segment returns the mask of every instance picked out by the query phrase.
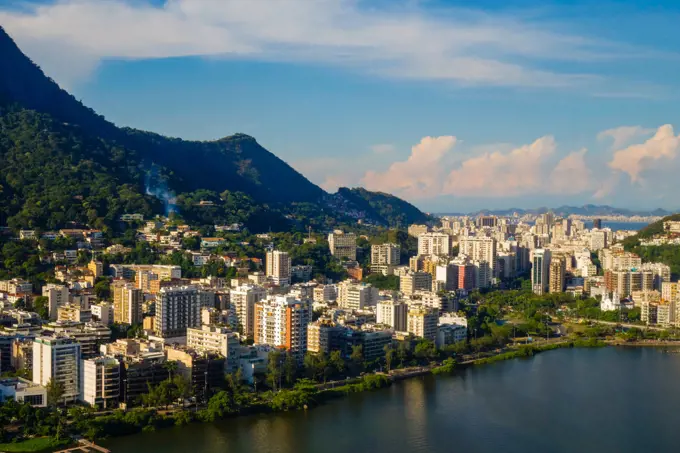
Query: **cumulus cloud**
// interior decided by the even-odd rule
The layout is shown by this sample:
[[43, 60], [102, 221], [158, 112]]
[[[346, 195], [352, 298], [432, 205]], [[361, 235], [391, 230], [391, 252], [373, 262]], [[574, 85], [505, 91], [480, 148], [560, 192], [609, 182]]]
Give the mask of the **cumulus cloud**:
[[554, 138], [550, 136], [544, 136], [530, 144], [514, 149], [507, 153], [499, 152], [493, 152], [469, 158], [461, 163], [459, 167], [451, 171], [443, 187], [443, 193], [461, 196], [502, 197], [515, 196], [530, 192], [541, 190], [544, 186], [545, 176], [544, 166], [548, 158], [554, 153], [556, 146]]
[[[377, 75], [491, 85], [556, 87], [579, 86], [600, 80], [591, 73], [579, 73], [577, 64], [621, 58], [637, 58], [642, 52], [631, 53], [629, 47], [557, 31], [540, 17], [513, 17], [508, 13], [447, 8], [432, 11], [408, 1], [382, 3], [381, 7], [366, 8], [364, 4], [355, 0], [280, 0], [272, 1], [218, 0], [169, 0], [162, 4], [127, 0], [62, 0], [49, 4], [28, 2], [19, 9], [0, 8], [0, 22], [39, 64], [63, 83], [85, 75], [103, 59], [141, 59], [192, 56], [210, 56], [339, 65]], [[551, 69], [555, 60], [573, 62], [569, 73]]]
[[653, 168], [662, 161], [673, 161], [676, 157], [680, 148], [680, 135], [675, 137], [672, 125], [667, 124], [659, 127], [654, 136], [643, 143], [629, 146], [614, 153], [612, 159], [608, 164], [610, 168], [628, 174], [632, 183], [641, 182], [641, 176], [645, 171]]
[[394, 163], [384, 172], [367, 171], [362, 181], [367, 189], [396, 193], [414, 199], [436, 196], [440, 194], [443, 170], [442, 161], [447, 154], [453, 149], [457, 142], [457, 138], [453, 136], [428, 137], [421, 138], [419, 143], [412, 147], [411, 153], [407, 160]]
[[613, 139], [612, 148], [617, 149], [629, 143], [636, 138], [653, 133], [655, 129], [650, 129], [639, 126], [623, 126], [610, 129], [600, 132], [597, 137], [600, 140]]
[[561, 159], [552, 171], [548, 179], [548, 191], [555, 194], [576, 194], [581, 193], [589, 189], [592, 183], [592, 172], [585, 159], [587, 150], [586, 148], [573, 152]]

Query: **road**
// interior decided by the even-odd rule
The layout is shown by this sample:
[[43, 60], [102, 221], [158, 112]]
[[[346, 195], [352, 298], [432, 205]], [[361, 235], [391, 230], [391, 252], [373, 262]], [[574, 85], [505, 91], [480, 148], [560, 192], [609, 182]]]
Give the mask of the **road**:
[[[661, 327], [635, 324], [627, 323], [611, 322], [598, 320], [589, 319], [588, 321], [593, 323], [605, 325], [616, 326], [620, 326], [628, 329], [635, 328], [644, 330], [648, 329], [649, 330], [662, 331], [668, 329]], [[575, 322], [576, 324], [577, 320], [570, 320], [570, 322]]]

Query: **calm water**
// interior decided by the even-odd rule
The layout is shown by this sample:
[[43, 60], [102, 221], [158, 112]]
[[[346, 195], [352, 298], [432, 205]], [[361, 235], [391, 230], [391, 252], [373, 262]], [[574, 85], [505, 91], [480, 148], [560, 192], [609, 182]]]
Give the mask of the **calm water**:
[[397, 453], [426, 452], [525, 453], [534, 451], [553, 452], [677, 452], [680, 420], [680, 354], [667, 354], [651, 349], [604, 349], [554, 350], [531, 359], [510, 361], [461, 371], [458, 376], [420, 378], [399, 383], [380, 391], [355, 395], [306, 412], [231, 419], [212, 425], [198, 425], [116, 439], [104, 443], [115, 453], [223, 453], [345, 453], [382, 452]]
[[[637, 231], [643, 228], [649, 224], [645, 222], [620, 222], [604, 221], [603, 219], [602, 224], [603, 228], [610, 227], [613, 231], [622, 230], [626, 230]], [[592, 221], [585, 221], [585, 228], [591, 229], [593, 224]]]

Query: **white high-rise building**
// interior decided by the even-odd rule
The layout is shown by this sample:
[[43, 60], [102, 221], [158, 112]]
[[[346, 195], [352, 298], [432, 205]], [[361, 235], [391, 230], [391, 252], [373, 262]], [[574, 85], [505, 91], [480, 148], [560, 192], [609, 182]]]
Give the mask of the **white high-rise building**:
[[82, 363], [83, 372], [81, 400], [93, 406], [104, 407], [114, 407], [118, 402], [120, 398], [120, 363], [118, 359], [111, 357], [102, 356], [84, 360]]
[[448, 264], [437, 265], [435, 271], [435, 281], [440, 283], [445, 291], [455, 291], [458, 287], [458, 266], [452, 263], [446, 263]]
[[190, 327], [196, 327], [201, 325], [201, 303], [197, 286], [189, 286], [165, 287], [160, 290], [157, 296], [155, 321], [154, 325], [156, 334], [161, 337], [167, 338], [172, 337], [181, 337], [186, 336], [186, 330]]
[[384, 275], [392, 275], [394, 267], [398, 266], [400, 263], [400, 246], [392, 243], [384, 243], [386, 244], [372, 245], [371, 248], [371, 272], [377, 273], [381, 273]]
[[58, 316], [58, 308], [69, 303], [69, 289], [66, 285], [48, 284], [42, 288], [42, 296], [47, 297], [48, 299], [48, 304], [49, 320], [56, 320]]
[[291, 284], [291, 259], [287, 251], [285, 252], [277, 250], [269, 250], [266, 255], [266, 276], [273, 281], [274, 284], [283, 286]]
[[230, 291], [230, 303], [236, 313], [240, 328], [240, 332], [247, 337], [252, 338], [254, 333], [254, 313], [255, 304], [266, 297], [266, 291], [263, 287], [255, 285], [242, 285]]
[[428, 232], [418, 236], [418, 255], [425, 256], [435, 256], [444, 257], [449, 256], [451, 249], [451, 238], [448, 234], [436, 232]]
[[336, 230], [328, 235], [329, 248], [332, 255], [339, 259], [346, 259], [352, 261], [356, 261], [356, 235], [353, 233], [344, 233], [340, 230]]
[[69, 337], [39, 337], [34, 340], [33, 347], [33, 382], [45, 386], [51, 382], [61, 384], [63, 391], [62, 402], [74, 402], [80, 397], [81, 381], [81, 360], [82, 356], [81, 345], [77, 340]]
[[284, 348], [295, 356], [301, 363], [307, 350], [307, 333], [308, 325], [311, 321], [311, 304], [307, 301], [302, 301], [293, 297], [280, 295], [270, 297], [255, 304], [254, 340], [256, 344], [267, 344], [272, 346]]
[[596, 251], [607, 248], [608, 244], [608, 236], [606, 230], [601, 230], [593, 229], [590, 233], [590, 251]]
[[402, 301], [384, 300], [377, 303], [376, 314], [376, 322], [379, 324], [383, 324], [388, 325], [396, 331], [406, 331], [407, 312], [408, 306]]
[[338, 294], [337, 301], [339, 307], [354, 310], [360, 310], [376, 305], [379, 295], [379, 290], [371, 285], [363, 283], [353, 283], [349, 279], [338, 284], [337, 288]]
[[496, 239], [489, 237], [468, 237], [460, 240], [459, 253], [467, 256], [473, 261], [486, 261], [489, 265], [493, 276], [497, 276], [497, 243]]
[[229, 373], [233, 373], [237, 371], [239, 364], [239, 338], [237, 334], [224, 327], [204, 325], [200, 327], [187, 329], [187, 346], [198, 351], [209, 351], [216, 352], [225, 357], [225, 372]]
[[550, 259], [551, 255], [549, 250], [545, 249], [537, 249], [533, 251], [531, 275], [532, 277], [532, 286], [534, 294], [542, 295], [548, 292], [549, 288], [549, 279]]

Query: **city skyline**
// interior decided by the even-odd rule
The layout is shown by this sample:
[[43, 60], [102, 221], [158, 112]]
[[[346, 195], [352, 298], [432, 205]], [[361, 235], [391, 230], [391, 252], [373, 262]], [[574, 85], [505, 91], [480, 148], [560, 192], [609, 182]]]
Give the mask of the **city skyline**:
[[390, 192], [432, 212], [569, 205], [602, 204], [635, 209], [678, 208], [673, 199], [680, 146], [678, 115], [674, 108], [677, 86], [671, 75], [680, 65], [672, 36], [674, 20], [680, 17], [677, 7], [670, 2], [650, 8], [640, 1], [623, 4], [582, 2], [573, 5], [518, 2], [499, 8], [491, 2], [478, 3], [474, 10], [452, 1], [415, 2], [295, 1], [274, 3], [186, 1], [161, 2], [23, 1], [7, 1], [0, 9], [0, 23], [35, 62], [84, 102], [115, 123], [193, 139], [214, 139], [237, 132], [248, 133], [311, 180], [331, 192], [340, 185]]

